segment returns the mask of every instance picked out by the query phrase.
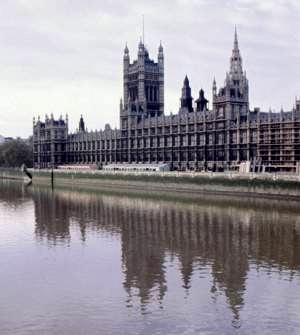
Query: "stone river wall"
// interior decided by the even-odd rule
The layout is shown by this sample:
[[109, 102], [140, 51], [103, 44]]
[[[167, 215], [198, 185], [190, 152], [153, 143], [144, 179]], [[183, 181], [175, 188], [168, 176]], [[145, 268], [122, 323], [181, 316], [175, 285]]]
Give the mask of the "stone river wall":
[[[300, 176], [293, 174], [288, 175], [278, 174], [262, 174], [252, 173], [244, 174], [232, 172], [230, 173], [216, 173], [168, 172], [113, 172], [96, 170], [94, 171], [68, 171], [54, 170], [53, 174], [54, 186], [75, 186], [87, 188], [100, 188], [120, 190], [124, 192], [132, 190], [144, 192], [168, 193], [182, 195], [191, 195], [195, 196], [198, 193], [227, 193], [244, 196], [283, 197], [300, 198]], [[33, 175], [33, 184], [47, 184], [51, 185], [51, 170], [29, 170]], [[23, 174], [19, 170], [0, 171], [0, 178], [11, 179], [24, 179]]]

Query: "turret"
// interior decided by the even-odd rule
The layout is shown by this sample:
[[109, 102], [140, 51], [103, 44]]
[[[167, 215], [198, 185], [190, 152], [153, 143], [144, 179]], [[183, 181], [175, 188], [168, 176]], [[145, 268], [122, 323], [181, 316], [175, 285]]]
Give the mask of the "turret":
[[83, 116], [81, 115], [79, 123], [79, 132], [85, 132], [85, 122], [84, 124]]
[[142, 58], [144, 55], [145, 48], [143, 43], [141, 38], [140, 41], [138, 45], [138, 59]]
[[203, 112], [208, 110], [208, 101], [205, 97], [204, 95], [204, 91], [202, 88], [199, 92], [199, 98], [195, 101], [196, 103], [196, 107], [197, 105], [196, 110], [199, 112]]
[[296, 107], [296, 111], [300, 112], [300, 99], [296, 97], [296, 104], [295, 102]]
[[186, 74], [184, 81], [182, 90], [181, 103], [181, 109], [187, 109], [189, 113], [193, 111], [192, 103], [193, 99], [191, 93], [191, 89], [189, 84], [189, 80]]
[[213, 96], [213, 97], [217, 95], [217, 90], [216, 81], [214, 77], [212, 90]]
[[158, 49], [158, 63], [161, 65], [163, 65], [164, 61], [164, 56], [163, 49], [161, 41]]
[[126, 101], [129, 94], [128, 89], [127, 80], [128, 82], [128, 73], [130, 65], [130, 61], [129, 50], [127, 44], [127, 42], [124, 49], [123, 62], [123, 94], [124, 102]]
[[127, 44], [127, 42], [124, 49], [124, 54], [123, 59], [124, 63], [129, 63], [130, 61], [129, 50]]
[[160, 44], [158, 50], [158, 60], [159, 80], [158, 91], [159, 107], [159, 111], [158, 115], [162, 115], [164, 112], [164, 53], [162, 43], [160, 40]]

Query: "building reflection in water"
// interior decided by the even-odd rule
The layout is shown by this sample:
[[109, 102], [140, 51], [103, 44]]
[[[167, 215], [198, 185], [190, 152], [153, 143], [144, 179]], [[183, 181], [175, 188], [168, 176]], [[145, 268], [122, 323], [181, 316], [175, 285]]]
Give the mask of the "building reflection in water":
[[101, 196], [96, 194], [68, 191], [58, 191], [53, 193], [47, 189], [36, 189], [31, 193], [35, 204], [36, 226], [35, 231], [38, 241], [46, 238], [49, 243], [70, 243], [72, 225], [79, 227], [83, 243], [91, 232], [117, 235], [121, 240], [124, 287], [128, 296], [128, 307], [132, 302], [132, 295], [138, 293], [142, 309], [153, 299], [153, 292], [157, 292], [157, 301], [163, 301], [167, 288], [165, 261], [167, 256], [178, 260], [180, 265], [182, 288], [188, 292], [191, 288], [191, 279], [193, 275], [200, 276], [201, 269], [210, 267], [212, 277], [211, 294], [214, 299], [223, 292], [237, 322], [239, 318], [239, 310], [244, 306], [244, 295], [247, 277], [250, 267], [272, 271], [275, 266], [278, 271], [288, 271], [291, 279], [296, 271], [300, 270], [300, 222], [297, 204], [279, 201], [240, 199], [238, 203], [219, 196], [206, 196], [199, 199], [197, 205], [122, 197], [109, 195]]
[[12, 182], [8, 180], [3, 179], [1, 180], [0, 178], [0, 202], [6, 206], [14, 207], [23, 206], [25, 202], [30, 202], [33, 200], [28, 192], [26, 184], [21, 184], [18, 182]]

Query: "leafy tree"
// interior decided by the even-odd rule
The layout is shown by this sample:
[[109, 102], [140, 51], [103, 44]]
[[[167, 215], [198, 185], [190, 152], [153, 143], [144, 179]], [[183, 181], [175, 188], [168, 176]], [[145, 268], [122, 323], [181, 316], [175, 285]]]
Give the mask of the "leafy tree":
[[32, 167], [33, 156], [32, 151], [32, 139], [31, 137], [25, 140], [19, 138], [10, 140], [1, 144], [0, 145], [0, 166], [7, 167], [20, 167], [24, 163], [28, 167]]

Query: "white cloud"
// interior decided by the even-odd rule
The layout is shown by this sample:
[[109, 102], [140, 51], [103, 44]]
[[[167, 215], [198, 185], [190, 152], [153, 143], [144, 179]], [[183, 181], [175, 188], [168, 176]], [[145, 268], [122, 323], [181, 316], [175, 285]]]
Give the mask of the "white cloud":
[[0, 135], [25, 136], [31, 134], [32, 116], [54, 112], [56, 116], [68, 112], [72, 129], [76, 127], [80, 114], [84, 114], [88, 128], [100, 128], [107, 122], [118, 126], [118, 113], [119, 99], [122, 94], [122, 54], [126, 40], [129, 44], [131, 59], [136, 57], [138, 39], [142, 32], [141, 16], [145, 14], [145, 38], [151, 57], [156, 57], [158, 44], [162, 39], [165, 50], [166, 86], [166, 112], [177, 111], [181, 86], [185, 73], [189, 75], [194, 97], [202, 86], [210, 99], [212, 79], [215, 75], [219, 85], [223, 83], [228, 66], [232, 46], [234, 25], [237, 24], [242, 55], [250, 82], [251, 106], [257, 105], [265, 109], [271, 106], [279, 111], [282, 104], [286, 109], [291, 108], [295, 94], [300, 95], [300, 37], [298, 33], [300, 26], [300, 4], [298, 0], [223, 0], [221, 6], [218, 0], [137, 1], [71, 0], [18, 0], [10, 1], [1, 2], [0, 23], [0, 91]]

